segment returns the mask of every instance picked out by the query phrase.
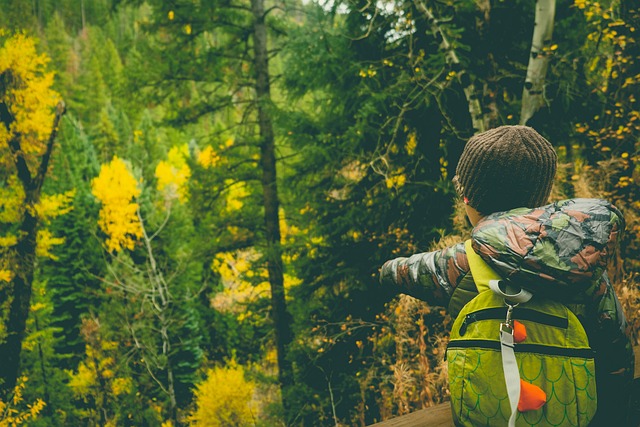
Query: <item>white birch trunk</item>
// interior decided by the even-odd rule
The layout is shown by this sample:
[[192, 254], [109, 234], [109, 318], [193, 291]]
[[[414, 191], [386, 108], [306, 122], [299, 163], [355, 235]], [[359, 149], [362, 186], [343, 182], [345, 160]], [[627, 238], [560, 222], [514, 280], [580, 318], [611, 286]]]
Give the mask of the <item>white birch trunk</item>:
[[532, 44], [525, 82], [523, 92], [520, 119], [520, 124], [524, 126], [545, 103], [544, 89], [546, 76], [550, 57], [550, 52], [549, 48], [551, 45], [555, 14], [556, 4], [556, 0], [537, 0], [536, 4], [535, 23], [532, 40]]
[[[467, 101], [472, 123], [474, 134], [486, 131], [488, 127], [488, 117], [484, 114], [473, 82], [468, 74], [463, 70], [457, 71], [457, 76], [462, 86]], [[460, 61], [455, 51], [452, 47], [445, 34], [431, 10], [425, 5], [423, 1], [416, 1], [415, 5], [425, 16], [433, 34], [440, 36], [441, 40], [440, 48], [445, 54], [447, 61], [451, 64], [460, 65]]]

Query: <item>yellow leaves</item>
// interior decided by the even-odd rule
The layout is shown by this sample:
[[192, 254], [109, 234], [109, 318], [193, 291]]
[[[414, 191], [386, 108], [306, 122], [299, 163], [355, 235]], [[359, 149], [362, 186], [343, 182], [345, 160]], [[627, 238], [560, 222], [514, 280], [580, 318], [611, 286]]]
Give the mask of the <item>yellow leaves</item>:
[[39, 202], [35, 207], [37, 213], [39, 218], [44, 221], [47, 222], [52, 219], [70, 212], [73, 208], [71, 204], [75, 195], [75, 190], [71, 190], [60, 194], [42, 196]]
[[54, 237], [50, 231], [46, 229], [38, 230], [37, 239], [36, 255], [42, 257], [47, 257], [54, 260], [59, 258], [50, 252], [52, 247], [63, 244], [65, 240], [64, 237]]
[[415, 154], [415, 150], [417, 146], [417, 140], [415, 131], [409, 134], [406, 143], [406, 148], [407, 152], [410, 156]]
[[211, 146], [207, 146], [206, 148], [198, 153], [197, 158], [198, 163], [205, 168], [215, 167], [220, 163], [221, 157], [215, 152]]
[[10, 282], [12, 279], [13, 275], [11, 271], [6, 269], [0, 269], [0, 282]]
[[206, 380], [197, 386], [195, 391], [196, 411], [189, 417], [192, 426], [220, 427], [232, 425], [249, 425], [254, 423], [254, 411], [252, 400], [256, 387], [254, 383], [246, 379], [243, 367], [233, 363], [228, 367], [218, 367], [208, 370]]
[[633, 184], [634, 183], [633, 178], [625, 176], [621, 177], [620, 177], [617, 184], [616, 185], [617, 188], [623, 188]]
[[232, 252], [226, 252], [217, 254], [212, 263], [211, 268], [219, 274], [224, 289], [216, 294], [211, 303], [212, 307], [219, 311], [239, 313], [239, 317], [246, 318], [242, 315], [246, 310], [246, 304], [252, 302], [261, 297], [270, 295], [270, 287], [266, 277], [261, 277], [264, 271], [254, 270], [254, 265], [260, 257], [259, 253], [251, 249]]
[[228, 213], [232, 213], [241, 209], [244, 205], [243, 201], [249, 194], [246, 183], [242, 182], [233, 182], [233, 180], [225, 180], [225, 184], [228, 188], [226, 195], [226, 204], [225, 211]]
[[10, 175], [3, 187], [0, 187], [0, 222], [7, 223], [17, 222], [21, 217], [24, 207], [24, 191], [16, 175]]
[[168, 201], [177, 199], [181, 202], [185, 202], [188, 198], [188, 180], [191, 175], [191, 171], [186, 161], [189, 155], [188, 144], [182, 144], [184, 145], [172, 147], [169, 152], [167, 161], [162, 161], [156, 166], [155, 175], [157, 179], [157, 189], [164, 194], [166, 200]]
[[0, 236], [0, 247], [8, 247], [13, 246], [17, 244], [17, 236], [9, 234], [10, 235], [4, 236]]
[[102, 165], [99, 175], [92, 182], [92, 193], [102, 204], [98, 224], [107, 237], [106, 244], [108, 250], [117, 252], [125, 248], [130, 250], [134, 249], [135, 239], [142, 237], [142, 231], [137, 214], [138, 204], [134, 201], [140, 194], [137, 181], [129, 171], [125, 163], [115, 155], [113, 159], [109, 164]]
[[96, 377], [95, 370], [88, 367], [82, 361], [78, 367], [78, 372], [70, 374], [71, 377], [69, 382], [69, 386], [73, 392], [77, 396], [85, 396], [89, 394], [91, 389], [96, 383]]
[[387, 178], [385, 181], [387, 188], [391, 189], [392, 188], [398, 188], [404, 186], [406, 182], [406, 176], [403, 172], [403, 170], [401, 170], [395, 175]]
[[133, 136], [134, 142], [135, 144], [139, 143], [143, 135], [143, 131], [141, 130], [134, 130], [133, 132]]
[[359, 76], [363, 78], [372, 78], [376, 76], [377, 75], [377, 71], [370, 65], [368, 69], [364, 69], [359, 71]]
[[[18, 379], [18, 383], [13, 391], [13, 396], [10, 402], [6, 403], [0, 400], [0, 427], [13, 427], [27, 423], [36, 419], [39, 414], [45, 406], [45, 402], [41, 399], [36, 399], [33, 403], [24, 405], [23, 398], [23, 393], [27, 379], [28, 378], [24, 376]], [[17, 408], [23, 406], [19, 409]]]
[[300, 229], [296, 225], [291, 225], [287, 222], [285, 214], [284, 209], [279, 209], [279, 223], [281, 234], [281, 239], [283, 242], [288, 241], [289, 243], [293, 243], [296, 236], [300, 233]]
[[15, 119], [9, 130], [5, 129], [0, 133], [0, 145], [6, 144], [7, 140], [17, 133], [21, 134], [21, 147], [25, 154], [39, 154], [44, 146], [44, 142], [50, 133], [54, 115], [54, 109], [61, 97], [52, 89], [54, 74], [46, 71], [46, 67], [49, 61], [46, 55], [38, 55], [33, 39], [23, 34], [17, 34], [7, 39], [0, 49], [0, 74], [10, 71], [14, 83], [7, 91], [2, 100], [9, 108]]

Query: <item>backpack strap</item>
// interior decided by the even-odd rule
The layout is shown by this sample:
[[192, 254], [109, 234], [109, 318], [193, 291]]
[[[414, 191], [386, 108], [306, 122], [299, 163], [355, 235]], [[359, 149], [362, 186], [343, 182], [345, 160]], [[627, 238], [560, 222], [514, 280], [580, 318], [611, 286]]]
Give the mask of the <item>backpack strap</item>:
[[465, 250], [469, 264], [470, 269], [479, 293], [487, 290], [491, 290], [499, 296], [513, 303], [523, 303], [528, 301], [532, 297], [531, 293], [523, 289], [518, 286], [514, 286], [502, 280], [501, 276], [473, 250], [471, 239], [465, 241]]
[[504, 299], [507, 309], [505, 322], [500, 325], [500, 336], [502, 365], [511, 411], [511, 415], [508, 421], [508, 427], [515, 427], [521, 390], [521, 381], [517, 362], [514, 351], [515, 343], [513, 333], [513, 322], [511, 318], [513, 308], [519, 304], [526, 302], [533, 297], [531, 293], [519, 287], [511, 285], [507, 282], [503, 281], [499, 274], [490, 266], [473, 250], [470, 238], [465, 243], [465, 250], [469, 264], [470, 270], [475, 281], [479, 293], [490, 290]]
[[488, 284], [490, 280], [499, 280], [500, 276], [487, 264], [483, 261], [481, 257], [475, 253], [471, 246], [471, 240], [467, 240], [464, 244], [470, 270], [457, 285], [450, 299], [448, 306], [448, 313], [455, 319], [465, 305], [471, 301], [478, 293], [489, 289]]
[[471, 238], [465, 242], [465, 250], [470, 269], [476, 286], [479, 293], [490, 289], [489, 284], [491, 280], [501, 280], [500, 275], [490, 266], [473, 250]]

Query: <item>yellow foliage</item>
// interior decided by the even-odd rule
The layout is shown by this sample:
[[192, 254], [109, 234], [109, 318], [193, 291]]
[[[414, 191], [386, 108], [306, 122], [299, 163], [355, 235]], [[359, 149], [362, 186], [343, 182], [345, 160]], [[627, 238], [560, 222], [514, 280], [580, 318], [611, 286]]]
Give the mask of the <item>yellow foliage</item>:
[[17, 244], [17, 236], [10, 234], [6, 236], [0, 236], [0, 247], [9, 247], [13, 246]]
[[135, 239], [142, 237], [142, 231], [137, 214], [138, 205], [134, 200], [141, 194], [135, 179], [128, 169], [123, 160], [115, 156], [109, 164], [102, 165], [99, 175], [92, 182], [92, 193], [102, 203], [98, 224], [108, 237], [106, 242], [107, 250], [116, 252], [125, 248], [130, 250], [134, 249]]
[[42, 229], [38, 230], [37, 239], [36, 255], [42, 257], [46, 257], [55, 260], [59, 258], [50, 252], [50, 251], [53, 246], [62, 245], [65, 241], [65, 237], [54, 237], [50, 230]]
[[408, 136], [406, 144], [406, 149], [408, 154], [410, 155], [414, 155], [416, 147], [417, 147], [417, 141], [416, 134], [415, 132], [411, 132]]
[[111, 389], [114, 396], [117, 396], [130, 393], [132, 385], [132, 381], [131, 378], [117, 378], [113, 380], [111, 385]]
[[[16, 175], [10, 175], [4, 185], [5, 186], [0, 187], [0, 222], [8, 223], [17, 222], [21, 217], [24, 207], [24, 191]], [[0, 135], [0, 144], [2, 144], [2, 138]], [[0, 134], [3, 127], [4, 126], [0, 126]]]
[[168, 160], [159, 162], [154, 173], [157, 179], [157, 189], [164, 194], [167, 200], [173, 200], [178, 198], [180, 202], [185, 202], [188, 198], [188, 192], [187, 181], [191, 175], [191, 171], [186, 161], [189, 155], [188, 146], [189, 145], [185, 144], [180, 146], [175, 146], [171, 148], [168, 154]]
[[75, 190], [71, 190], [64, 193], [52, 195], [46, 195], [42, 196], [39, 202], [35, 207], [37, 213], [39, 218], [44, 221], [49, 221], [52, 219], [70, 212], [73, 208], [71, 204], [75, 195]]
[[404, 186], [406, 182], [406, 175], [404, 174], [402, 169], [401, 169], [398, 174], [395, 175], [387, 178], [385, 181], [387, 188], [398, 188]]
[[95, 386], [96, 382], [96, 374], [94, 369], [91, 369], [82, 361], [78, 367], [78, 372], [70, 374], [70, 378], [69, 385], [73, 392], [77, 396], [85, 396], [90, 394], [91, 388]]
[[5, 282], [10, 282], [12, 279], [13, 275], [11, 271], [9, 270], [4, 269], [0, 269], [0, 282], [4, 281]]
[[255, 390], [255, 384], [245, 379], [244, 369], [240, 366], [233, 364], [226, 367], [217, 367], [208, 371], [206, 380], [197, 386], [195, 393], [197, 410], [190, 416], [191, 425], [198, 427], [227, 427], [252, 425], [254, 421], [253, 410], [251, 400]]
[[61, 97], [51, 88], [55, 74], [45, 71], [49, 60], [46, 55], [38, 55], [33, 39], [23, 34], [17, 34], [5, 40], [4, 44], [0, 49], [0, 75], [9, 69], [16, 84], [8, 90], [2, 100], [7, 105], [15, 119], [8, 131], [5, 127], [0, 134], [0, 146], [4, 146], [10, 138], [17, 134], [21, 134], [21, 148], [25, 154], [40, 154], [44, 148], [44, 142], [50, 133], [54, 115], [54, 108]]
[[208, 168], [217, 166], [221, 160], [221, 157], [215, 152], [211, 146], [207, 146], [206, 148], [198, 153], [197, 158], [198, 163], [205, 168]]
[[[253, 301], [261, 296], [269, 295], [270, 289], [269, 283], [264, 280], [257, 284], [247, 280], [259, 275], [253, 270], [253, 263], [259, 259], [259, 254], [253, 250], [240, 250], [242, 251], [219, 253], [213, 260], [211, 268], [219, 274], [224, 287], [223, 291], [216, 294], [212, 302], [212, 306], [221, 311], [232, 311], [242, 313], [246, 311], [245, 303]], [[241, 318], [246, 318], [246, 315]]]
[[14, 390], [13, 397], [9, 403], [5, 403], [0, 398], [0, 427], [14, 427], [20, 425], [26, 424], [30, 421], [35, 420], [46, 404], [42, 399], [36, 399], [36, 401], [30, 404], [25, 404], [26, 408], [23, 407], [18, 410], [18, 406], [23, 406], [23, 392], [27, 378], [23, 376], [19, 380]]
[[229, 186], [226, 194], [226, 206], [225, 211], [228, 213], [232, 213], [242, 208], [244, 204], [243, 199], [249, 195], [248, 191], [244, 182], [239, 182], [235, 183], [231, 180], [226, 180], [225, 185]]

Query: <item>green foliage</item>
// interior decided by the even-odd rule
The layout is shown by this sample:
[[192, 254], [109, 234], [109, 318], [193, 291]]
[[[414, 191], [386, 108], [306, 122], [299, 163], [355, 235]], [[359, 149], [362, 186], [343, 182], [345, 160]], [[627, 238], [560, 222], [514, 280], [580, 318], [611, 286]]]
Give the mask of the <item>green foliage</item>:
[[[250, 424], [259, 410], [263, 424], [283, 416], [284, 409], [247, 409], [249, 390], [261, 403], [277, 401], [273, 320], [267, 273], [260, 137], [255, 106], [252, 19], [249, 1], [33, 0], [27, 8], [13, 0], [0, 0], [0, 26], [38, 34], [40, 45], [52, 58], [56, 87], [68, 104], [45, 190], [46, 195], [75, 190], [72, 211], [49, 224], [52, 233], [66, 241], [51, 251], [56, 258], [37, 263], [37, 281], [22, 368], [29, 378], [24, 393], [26, 402], [46, 401], [34, 425], [104, 424], [157, 426], [169, 419], [175, 426], [189, 424], [188, 414], [208, 410], [229, 424]], [[454, 192], [450, 182], [460, 153], [473, 128], [463, 87], [470, 82], [491, 126], [517, 123], [533, 28], [534, 7], [530, 1], [417, 1], [375, 2], [356, 0], [332, 2], [285, 2], [269, 10], [266, 18], [269, 32], [272, 102], [267, 111], [275, 120], [285, 285], [295, 336], [287, 354], [295, 369], [295, 386], [283, 396], [296, 425], [366, 425], [443, 400], [445, 386], [440, 367], [446, 320], [440, 310], [396, 296], [396, 290], [379, 288], [376, 269], [388, 258], [423, 251], [453, 230]], [[562, 164], [559, 193], [589, 197], [588, 185], [624, 208], [628, 223], [622, 254], [626, 271], [636, 271], [640, 232], [638, 144], [638, 1], [622, 2], [558, 1], [545, 93], [546, 104], [529, 123], [555, 144]], [[114, 156], [125, 159], [142, 191], [136, 202], [152, 245], [136, 237], [130, 249], [113, 256], [102, 248], [106, 235], [97, 226], [100, 206], [90, 191], [90, 183]], [[159, 299], [150, 291], [159, 277], [168, 282], [169, 302], [156, 312]], [[217, 368], [231, 360], [252, 367], [249, 381], [237, 367]], [[165, 188], [178, 175], [183, 174], [178, 198]], [[460, 61], [454, 65], [441, 45], [443, 35]], [[1, 173], [0, 192], [11, 194], [12, 183]], [[225, 387], [205, 393], [216, 374]], [[169, 158], [183, 152], [179, 167]], [[428, 20], [420, 3], [437, 18]]]

